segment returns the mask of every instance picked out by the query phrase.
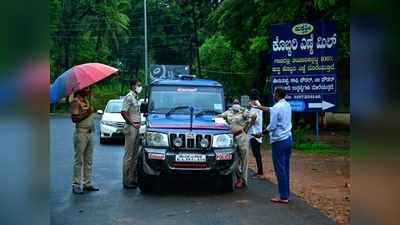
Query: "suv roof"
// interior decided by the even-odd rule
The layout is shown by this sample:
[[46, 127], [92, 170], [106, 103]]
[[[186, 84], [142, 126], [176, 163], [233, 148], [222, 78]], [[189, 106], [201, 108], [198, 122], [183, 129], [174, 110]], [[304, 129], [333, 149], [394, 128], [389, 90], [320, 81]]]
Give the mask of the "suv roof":
[[124, 100], [122, 99], [111, 99], [107, 102], [121, 102]]
[[[115, 102], [121, 102], [122, 104], [123, 100], [122, 98], [120, 99], [111, 99], [106, 103]], [[145, 100], [143, 99], [139, 99], [139, 102], [143, 102]]]
[[182, 86], [197, 86], [216, 87], [224, 87], [218, 82], [213, 80], [195, 79], [177, 79], [175, 80], [161, 80], [155, 81], [150, 85], [153, 86], [164, 85], [169, 86], [169, 85], [173, 86], [177, 85]]

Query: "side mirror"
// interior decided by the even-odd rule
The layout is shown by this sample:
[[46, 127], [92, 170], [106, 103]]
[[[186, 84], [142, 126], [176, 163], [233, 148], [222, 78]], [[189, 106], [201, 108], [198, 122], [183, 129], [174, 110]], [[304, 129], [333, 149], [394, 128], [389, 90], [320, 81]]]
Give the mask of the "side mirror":
[[140, 106], [140, 112], [146, 115], [148, 112], [148, 103], [143, 102]]
[[97, 113], [100, 114], [100, 115], [104, 113], [103, 110], [97, 110]]

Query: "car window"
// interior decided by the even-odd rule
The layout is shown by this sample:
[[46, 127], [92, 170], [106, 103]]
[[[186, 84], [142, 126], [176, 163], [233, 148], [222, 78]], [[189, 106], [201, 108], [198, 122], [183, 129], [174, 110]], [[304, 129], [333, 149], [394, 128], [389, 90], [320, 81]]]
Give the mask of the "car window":
[[122, 102], [109, 102], [106, 107], [105, 112], [108, 113], [120, 113], [122, 108]]
[[179, 106], [193, 106], [197, 110], [212, 110], [222, 112], [223, 108], [223, 88], [205, 87], [181, 87], [171, 86], [163, 87], [153, 87], [151, 94], [149, 103], [150, 111], [158, 111], [162, 112], [167, 111], [172, 108]]

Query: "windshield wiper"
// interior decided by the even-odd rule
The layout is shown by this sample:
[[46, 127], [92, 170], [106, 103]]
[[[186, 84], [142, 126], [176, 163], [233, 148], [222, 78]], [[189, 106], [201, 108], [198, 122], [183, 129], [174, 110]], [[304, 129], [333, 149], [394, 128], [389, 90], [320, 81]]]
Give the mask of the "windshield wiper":
[[178, 110], [187, 109], [190, 111], [190, 131], [192, 131], [193, 125], [193, 113], [194, 109], [193, 106], [177, 106], [179, 107], [175, 107], [170, 110], [166, 113], [166, 117], [167, 117], [172, 113]]
[[158, 110], [152, 110], [154, 111], [149, 111], [149, 113], [160, 114], [164, 114], [162, 111]]
[[207, 114], [217, 115], [221, 113], [222, 112], [220, 112], [213, 110], [205, 110], [198, 112], [195, 116], [195, 117], [199, 117]]
[[188, 110], [192, 108], [191, 106], [178, 106], [176, 107], [175, 107], [169, 110], [165, 115], [168, 116], [174, 112], [178, 110], [188, 109]]

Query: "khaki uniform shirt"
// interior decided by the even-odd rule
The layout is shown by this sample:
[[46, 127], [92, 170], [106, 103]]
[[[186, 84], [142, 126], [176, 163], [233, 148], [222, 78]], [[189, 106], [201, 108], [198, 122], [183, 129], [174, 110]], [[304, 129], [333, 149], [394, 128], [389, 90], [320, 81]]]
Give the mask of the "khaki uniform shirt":
[[131, 91], [124, 97], [121, 111], [126, 111], [128, 115], [129, 118], [133, 121], [135, 121], [140, 122], [141, 118], [140, 109], [140, 104], [138, 98], [138, 97], [135, 92]]
[[232, 133], [236, 133], [242, 130], [246, 132], [250, 126], [252, 119], [256, 120], [256, 115], [251, 113], [247, 110], [243, 108], [237, 112], [231, 108], [221, 114], [222, 117], [228, 121], [226, 122], [230, 125]]
[[[79, 114], [84, 112], [90, 109], [90, 103], [87, 98], [78, 97], [74, 97], [74, 98], [71, 103], [71, 112], [79, 112]], [[93, 112], [91, 115], [81, 121], [77, 123], [76, 124], [76, 128], [84, 128], [88, 129], [93, 130], [95, 129], [94, 116]]]

